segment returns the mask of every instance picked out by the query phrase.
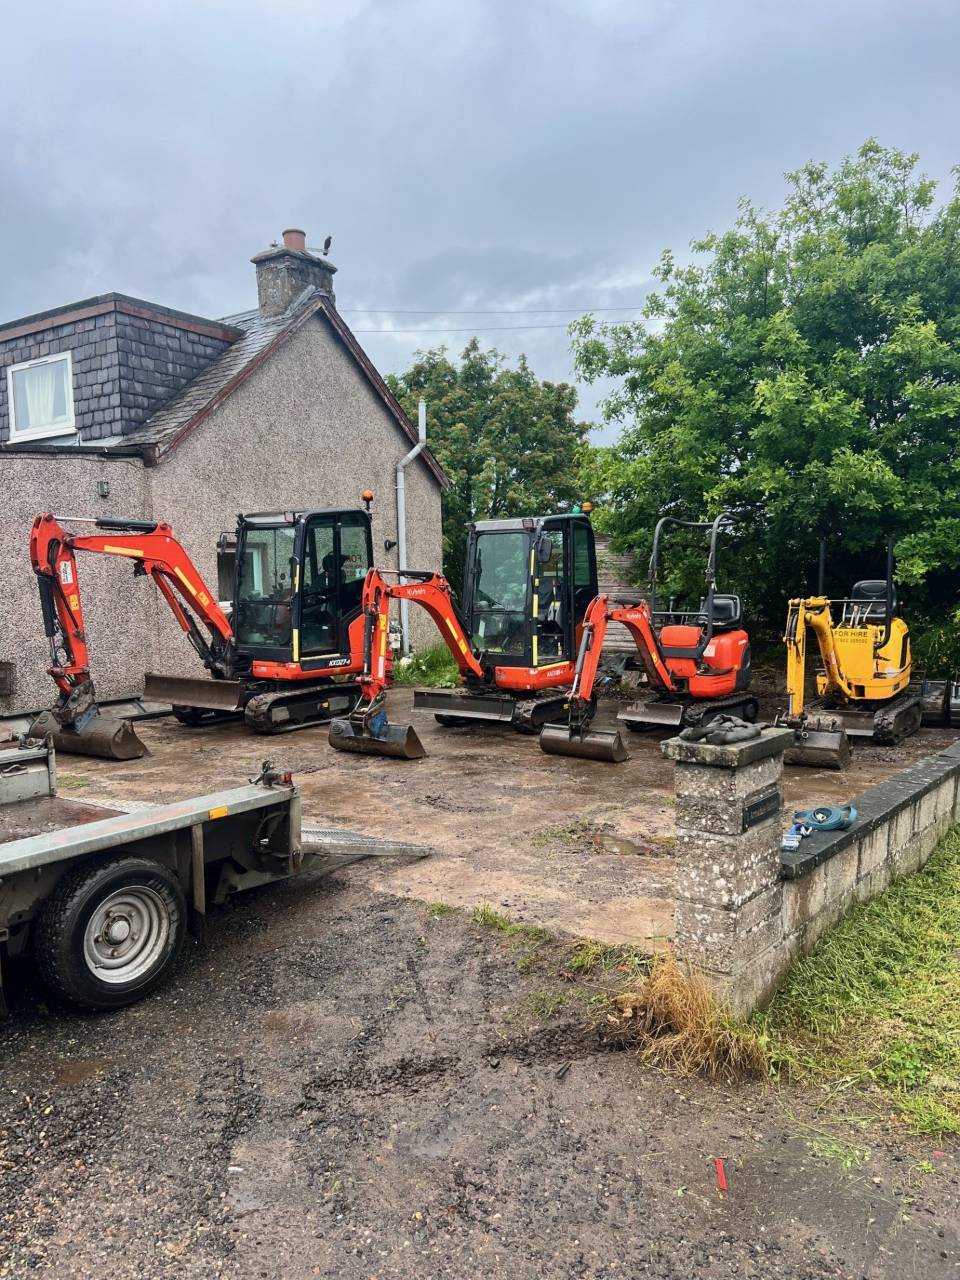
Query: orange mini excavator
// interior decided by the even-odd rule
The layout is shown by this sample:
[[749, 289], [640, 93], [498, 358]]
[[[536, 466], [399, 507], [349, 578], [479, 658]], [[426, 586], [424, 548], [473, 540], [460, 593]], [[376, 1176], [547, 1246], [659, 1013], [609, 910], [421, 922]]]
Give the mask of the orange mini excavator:
[[390, 726], [383, 702], [389, 682], [387, 638], [390, 600], [408, 600], [423, 606], [436, 624], [462, 675], [461, 689], [417, 691], [414, 706], [432, 710], [441, 725], [493, 722], [532, 734], [565, 711], [586, 608], [597, 592], [594, 537], [586, 509], [556, 515], [476, 522], [469, 527], [463, 611], [455, 606], [447, 579], [436, 573], [404, 570], [405, 582], [388, 582], [380, 570], [370, 570], [363, 589], [365, 663], [360, 701], [349, 717], [335, 719], [330, 725], [330, 744], [341, 750], [411, 758], [425, 754], [419, 739], [411, 726]]
[[[49, 671], [60, 691], [58, 703], [37, 722], [32, 732], [52, 732], [62, 750], [117, 759], [137, 758], [146, 751], [127, 722], [100, 715], [93, 686], [75, 553], [93, 552], [132, 560], [134, 575], [151, 577], [212, 678], [194, 679], [147, 674], [146, 697], [171, 702], [180, 721], [191, 726], [242, 714], [247, 726], [260, 733], [278, 733], [319, 723], [353, 708], [361, 689], [352, 677], [363, 671], [362, 588], [373, 558], [369, 507], [373, 493], [362, 495], [367, 508], [277, 512], [238, 516], [232, 605], [222, 608], [167, 523], [120, 518], [70, 519], [42, 513], [35, 518], [30, 537], [30, 554], [39, 587], [44, 626], [52, 657]], [[91, 533], [69, 533], [63, 523], [92, 526]]]
[[[750, 692], [750, 638], [742, 628], [740, 598], [716, 593], [715, 570], [718, 532], [733, 522], [726, 512], [709, 523], [690, 522], [664, 516], [656, 525], [648, 599], [621, 599], [600, 595], [592, 602], [585, 615], [573, 682], [568, 698], [567, 722], [547, 724], [540, 736], [541, 749], [549, 753], [620, 762], [628, 756], [620, 731], [597, 731], [590, 728], [596, 709], [594, 684], [609, 623], [623, 623], [636, 643], [638, 658], [653, 696], [620, 711], [618, 719], [634, 732], [650, 727], [699, 725], [719, 714], [737, 715], [753, 723], [760, 709], [757, 700]], [[656, 591], [661, 534], [670, 525], [710, 532], [705, 594], [694, 614], [658, 610]]]

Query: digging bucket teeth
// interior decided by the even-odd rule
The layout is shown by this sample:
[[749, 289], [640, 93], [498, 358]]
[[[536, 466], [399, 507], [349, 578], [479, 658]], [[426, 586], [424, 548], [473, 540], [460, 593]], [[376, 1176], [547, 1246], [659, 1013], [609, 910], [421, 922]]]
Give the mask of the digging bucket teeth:
[[841, 770], [847, 767], [850, 760], [850, 745], [848, 736], [842, 725], [837, 725], [833, 719], [825, 724], [812, 719], [801, 725], [787, 721], [787, 726], [794, 729], [794, 743], [785, 749], [784, 763]]
[[567, 725], [554, 723], [545, 725], [539, 736], [540, 747], [545, 753], [613, 763], [619, 763], [629, 759], [629, 753], [619, 730], [584, 730], [581, 734], [573, 730]]
[[354, 753], [413, 760], [424, 758], [426, 752], [413, 726], [392, 724], [384, 722], [377, 726], [377, 732], [365, 731], [364, 727], [348, 718], [339, 718], [331, 721], [328, 736], [329, 744], [337, 750]]
[[29, 729], [29, 737], [52, 737], [55, 750], [60, 752], [118, 761], [138, 759], [150, 754], [148, 749], [137, 735], [130, 721], [97, 714], [80, 730], [61, 726], [52, 714], [48, 712], [40, 716]]

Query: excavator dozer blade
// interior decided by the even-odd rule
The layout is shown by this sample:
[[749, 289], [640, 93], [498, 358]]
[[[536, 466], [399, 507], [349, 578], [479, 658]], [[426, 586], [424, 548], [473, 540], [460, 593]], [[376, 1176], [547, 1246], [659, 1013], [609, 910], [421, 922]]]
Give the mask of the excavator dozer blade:
[[812, 725], [803, 729], [794, 729], [794, 743], [787, 747], [784, 756], [784, 763], [841, 770], [850, 762], [850, 745], [848, 736], [843, 728], [819, 728]]
[[51, 713], [46, 712], [36, 719], [28, 732], [30, 737], [52, 737], [55, 750], [59, 752], [119, 761], [138, 759], [150, 754], [148, 749], [138, 736], [129, 720], [97, 714], [80, 730], [62, 726]]
[[242, 687], [239, 681], [169, 676], [151, 672], [146, 672], [144, 699], [175, 705], [230, 713], [242, 711]]
[[615, 763], [620, 763], [629, 758], [629, 752], [619, 730], [586, 730], [581, 733], [572, 732], [566, 724], [546, 724], [539, 735], [540, 747], [545, 753]]
[[678, 728], [682, 725], [684, 706], [680, 703], [650, 698], [646, 700], [639, 700], [618, 711], [617, 722], [624, 725], [632, 732], [642, 732], [649, 729], [670, 728]]
[[377, 734], [366, 732], [348, 718], [337, 718], [330, 722], [328, 737], [329, 744], [337, 750], [356, 753], [413, 760], [424, 758], [426, 752], [413, 726], [384, 723]]

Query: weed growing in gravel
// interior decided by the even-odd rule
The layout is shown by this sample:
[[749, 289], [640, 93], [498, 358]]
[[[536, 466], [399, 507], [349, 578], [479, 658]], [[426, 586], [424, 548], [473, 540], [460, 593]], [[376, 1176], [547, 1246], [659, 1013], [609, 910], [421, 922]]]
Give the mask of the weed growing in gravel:
[[57, 784], [60, 789], [82, 789], [90, 786], [90, 780], [81, 776], [64, 773], [58, 771], [57, 780]]
[[550, 931], [540, 926], [515, 923], [504, 914], [499, 912], [488, 903], [482, 903], [475, 908], [473, 914], [474, 923], [487, 927], [491, 927], [509, 937], [522, 937], [532, 941], [544, 942], [553, 938]]
[[567, 1003], [568, 993], [564, 991], [550, 990], [540, 990], [532, 993], [526, 998], [530, 1011], [535, 1019], [540, 1022], [546, 1022], [557, 1016]]
[[600, 972], [607, 973], [613, 971], [635, 974], [646, 972], [650, 966], [650, 957], [629, 946], [619, 945], [609, 945], [593, 940], [583, 939], [576, 942], [566, 958], [566, 968], [572, 973], [578, 975]]
[[803, 1141], [814, 1156], [837, 1163], [846, 1170], [860, 1167], [868, 1161], [871, 1152], [828, 1134], [811, 1129]]
[[582, 830], [584, 824], [574, 823], [565, 825], [544, 828], [534, 834], [530, 838], [530, 844], [536, 848], [545, 848], [558, 841], [571, 839]]
[[456, 907], [439, 901], [428, 905], [428, 913], [432, 919], [437, 919], [449, 915], [457, 914], [460, 909]]
[[755, 1020], [755, 1026], [769, 1036], [772, 1063], [782, 1071], [802, 1079], [851, 1079], [871, 1083], [883, 1091], [917, 1133], [960, 1133], [960, 829], [944, 838], [923, 871], [897, 880], [883, 895], [851, 911], [811, 954], [796, 964], [765, 1018]]
[[475, 908], [472, 916], [474, 923], [497, 931], [500, 935], [509, 940], [512, 949], [516, 956], [518, 968], [522, 970], [530, 969], [539, 957], [542, 948], [553, 941], [553, 936], [550, 931], [540, 926], [515, 923], [487, 903], [482, 903]]

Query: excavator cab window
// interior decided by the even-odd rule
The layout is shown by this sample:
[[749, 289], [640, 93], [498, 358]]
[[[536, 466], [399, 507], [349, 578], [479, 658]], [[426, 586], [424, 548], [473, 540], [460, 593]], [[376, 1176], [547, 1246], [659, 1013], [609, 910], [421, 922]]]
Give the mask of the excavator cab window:
[[569, 598], [564, 550], [564, 538], [558, 530], [553, 537], [541, 534], [540, 545], [548, 549], [548, 554], [540, 559], [536, 586], [538, 601], [536, 620], [538, 645], [535, 663], [564, 660], [568, 656]]
[[300, 651], [304, 655], [339, 652], [337, 621], [338, 613], [339, 564], [335, 546], [335, 530], [333, 522], [313, 521], [307, 528], [304, 546], [304, 563], [301, 590], [300, 634]]
[[358, 510], [317, 514], [309, 519], [305, 527], [303, 556], [304, 564], [300, 603], [300, 653], [304, 657], [345, 653], [349, 647], [347, 625], [359, 613], [364, 578], [372, 562], [370, 528], [366, 514]]
[[284, 647], [290, 645], [292, 629], [291, 604], [291, 589], [295, 559], [293, 526], [247, 528], [245, 532], [243, 552], [237, 563], [238, 578], [236, 589], [234, 631], [238, 647]]
[[524, 657], [526, 645], [527, 596], [530, 579], [529, 535], [523, 531], [498, 531], [478, 534], [475, 554], [474, 597], [472, 604], [472, 640], [475, 647], [484, 652]]
[[574, 623], [579, 625], [588, 607], [598, 592], [595, 550], [592, 530], [586, 523], [575, 522], [572, 529], [573, 598], [574, 604]]

